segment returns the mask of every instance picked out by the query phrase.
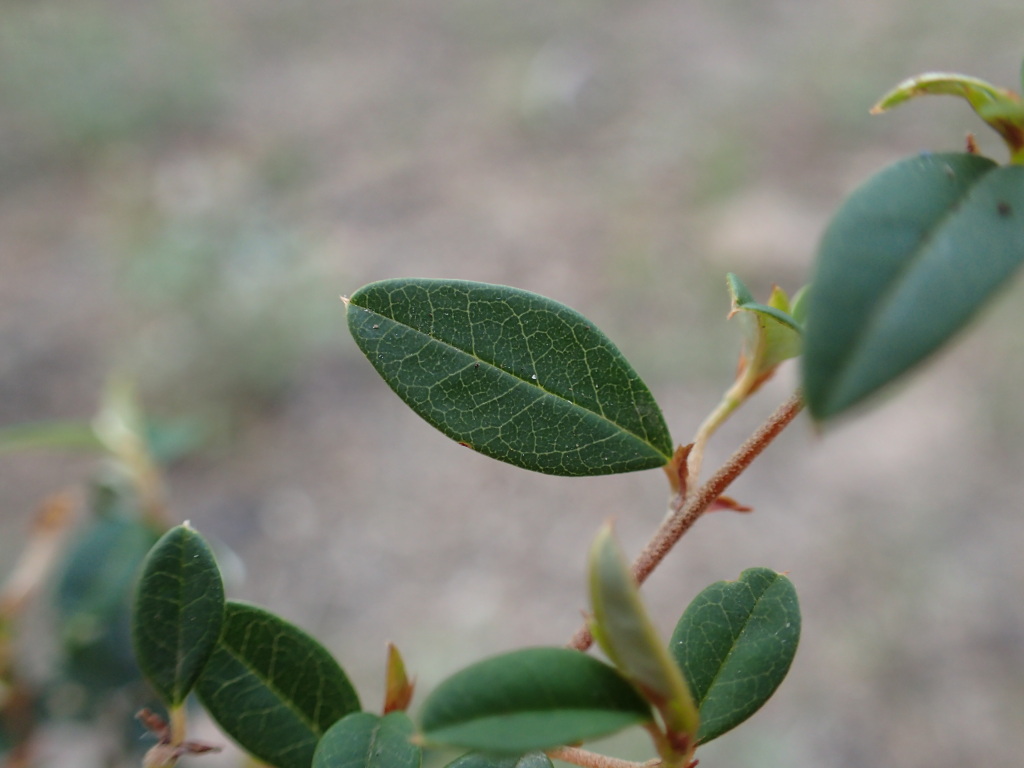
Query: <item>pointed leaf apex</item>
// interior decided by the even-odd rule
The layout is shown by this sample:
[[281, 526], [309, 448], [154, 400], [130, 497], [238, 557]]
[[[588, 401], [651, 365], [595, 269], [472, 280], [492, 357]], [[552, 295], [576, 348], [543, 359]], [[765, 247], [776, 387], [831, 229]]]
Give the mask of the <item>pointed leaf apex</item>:
[[395, 711], [406, 711], [413, 697], [415, 686], [415, 679], [409, 678], [402, 657], [394, 643], [389, 642], [387, 646], [386, 679], [385, 701], [383, 710], [385, 715]]
[[930, 72], [903, 81], [879, 100], [870, 111], [874, 115], [880, 114], [913, 98], [924, 95], [950, 95], [962, 97], [979, 116], [1002, 137], [1009, 149], [1012, 163], [1021, 163], [1024, 150], [1024, 105], [1019, 94], [1009, 89], [1000, 88], [980, 79], [956, 73]]

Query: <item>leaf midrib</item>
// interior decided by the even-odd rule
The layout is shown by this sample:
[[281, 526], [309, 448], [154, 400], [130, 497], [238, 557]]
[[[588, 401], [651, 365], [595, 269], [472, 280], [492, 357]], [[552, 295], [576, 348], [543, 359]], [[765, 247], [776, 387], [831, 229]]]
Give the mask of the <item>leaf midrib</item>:
[[[540, 381], [540, 376], [536, 381], [522, 377], [481, 356], [477, 353], [468, 351], [413, 326], [382, 314], [370, 308], [354, 305], [398, 327], [455, 351], [493, 369], [503, 376], [510, 378], [518, 384], [525, 384], [532, 388], [541, 390], [544, 394], [570, 406], [598, 418], [603, 422], [612, 426], [617, 430], [652, 448], [658, 454], [668, 461], [672, 458], [660, 450], [653, 442], [630, 429], [614, 421], [603, 413], [596, 412], [567, 398], [559, 393], [546, 389]], [[533, 359], [532, 349], [530, 350], [531, 360]]]
[[833, 396], [829, 402], [836, 400], [834, 393], [843, 392], [848, 385], [850, 371], [858, 369], [854, 364], [864, 352], [867, 342], [876, 336], [875, 329], [883, 317], [887, 316], [908, 275], [920, 262], [923, 254], [937, 238], [939, 234], [959, 211], [980, 183], [1000, 166], [993, 166], [975, 178], [935, 221], [935, 225], [926, 231], [903, 264], [896, 272], [883, 291], [877, 294], [878, 300], [874, 302], [868, 321], [860, 324], [858, 333], [854, 336], [846, 362], [839, 370], [839, 374], [834, 379]]

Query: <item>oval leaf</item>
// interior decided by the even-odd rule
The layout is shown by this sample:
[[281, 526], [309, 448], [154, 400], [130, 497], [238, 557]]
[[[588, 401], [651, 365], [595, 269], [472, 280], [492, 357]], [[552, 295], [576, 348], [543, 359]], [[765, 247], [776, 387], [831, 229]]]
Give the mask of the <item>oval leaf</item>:
[[593, 612], [592, 633], [604, 651], [622, 673], [631, 680], [662, 714], [666, 725], [672, 732], [687, 736], [690, 746], [696, 743], [699, 719], [694, 701], [677, 665], [666, 651], [641, 600], [635, 579], [612, 535], [611, 526], [607, 525], [601, 529], [592, 546], [589, 558], [589, 585]]
[[94, 496], [92, 510], [98, 518], [78, 533], [57, 586], [56, 604], [61, 644], [64, 653], [63, 672], [82, 687], [90, 697], [120, 686], [140, 681], [140, 671], [132, 654], [131, 619], [133, 590], [142, 563], [159, 536], [152, 526], [138, 519], [123, 516], [131, 513], [131, 500], [115, 489], [102, 489]]
[[519, 756], [502, 756], [478, 752], [474, 752], [463, 756], [448, 764], [447, 768], [552, 768], [553, 764], [548, 756], [540, 752]]
[[769, 569], [758, 568], [744, 571], [736, 582], [717, 582], [703, 590], [686, 609], [673, 634], [670, 650], [681, 668], [698, 703], [701, 721], [699, 740], [704, 744], [742, 723], [770, 698], [787, 673], [795, 653], [800, 633], [800, 614], [796, 593], [789, 579]]
[[803, 373], [806, 398], [812, 415], [822, 421], [856, 404], [927, 357], [964, 326], [1018, 267], [1024, 257], [1024, 238], [1021, 234], [1024, 215], [1024, 167], [999, 167], [984, 157], [965, 154], [924, 155], [904, 160], [879, 173], [851, 195], [829, 225], [822, 242], [807, 312]]
[[518, 754], [560, 746], [610, 734], [628, 726], [652, 721], [651, 709], [631, 684], [612, 668], [580, 652], [562, 648], [535, 648], [521, 650], [481, 661], [457, 673], [443, 682], [423, 704], [422, 731], [427, 742], [508, 754]]
[[220, 640], [197, 682], [196, 690], [204, 706], [221, 727], [245, 749], [260, 760], [278, 768], [309, 768], [318, 741], [331, 725], [346, 715], [359, 710], [358, 697], [344, 672], [325, 649], [309, 635], [268, 611], [228, 600], [225, 609], [224, 625]]
[[132, 624], [136, 659], [144, 675], [170, 709], [183, 703], [215, 647], [221, 631], [224, 612], [224, 591], [221, 576], [213, 554], [201, 536], [186, 524], [174, 528], [161, 538], [147, 556], [136, 592]]
[[313, 768], [420, 768], [423, 750], [409, 741], [416, 729], [408, 716], [398, 711], [382, 717], [368, 712], [356, 712], [346, 716], [329, 728], [316, 747], [313, 759]]
[[418, 415], [453, 439], [488, 456], [537, 472], [569, 476], [612, 474], [664, 466], [671, 458], [672, 444], [664, 419], [650, 392], [616, 347], [584, 316], [552, 300], [517, 289], [480, 283], [402, 278], [374, 283], [359, 289], [348, 302], [348, 324], [355, 341], [386, 382]]

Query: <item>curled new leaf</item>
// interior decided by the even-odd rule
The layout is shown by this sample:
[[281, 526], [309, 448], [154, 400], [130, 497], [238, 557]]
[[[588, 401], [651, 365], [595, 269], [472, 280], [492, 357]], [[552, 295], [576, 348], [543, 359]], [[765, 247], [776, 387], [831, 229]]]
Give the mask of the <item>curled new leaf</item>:
[[809, 302], [804, 343], [803, 374], [806, 399], [813, 418], [824, 420], [845, 411], [908, 370], [942, 346], [976, 314], [1024, 261], [1024, 167], [1000, 167], [985, 157], [967, 154], [925, 154], [898, 162], [879, 173], [851, 195], [829, 225], [821, 243]]
[[632, 725], [650, 722], [653, 717], [649, 705], [616, 670], [578, 651], [561, 648], [533, 648], [513, 652], [481, 661], [449, 677], [428, 697], [423, 706], [421, 726], [424, 739], [429, 743], [475, 749], [493, 753], [518, 754], [551, 748], [607, 735]]
[[389, 643], [387, 649], [385, 684], [385, 698], [383, 710], [385, 715], [395, 711], [405, 711], [411, 702], [415, 687], [415, 681], [408, 677], [403, 659], [395, 644]]
[[317, 743], [330, 726], [346, 715], [359, 710], [358, 697], [344, 672], [326, 650], [312, 637], [275, 615], [257, 607], [229, 601], [226, 605], [222, 636], [195, 686], [200, 700], [219, 725], [246, 750], [262, 761], [278, 768], [309, 768]]
[[735, 582], [717, 582], [700, 593], [685, 611], [672, 636], [670, 650], [682, 670], [697, 701], [701, 720], [699, 739], [704, 744], [742, 723], [767, 701], [784, 678], [795, 654], [800, 632], [800, 614], [795, 590], [788, 578], [769, 569], [758, 568], [744, 571]]
[[1024, 104], [1018, 94], [1007, 89], [1000, 88], [977, 78], [954, 73], [933, 72], [923, 74], [903, 81], [883, 97], [871, 110], [872, 114], [878, 114], [918, 96], [933, 94], [952, 95], [964, 98], [981, 118], [999, 133], [1009, 148], [1013, 162], [1024, 162]]
[[610, 474], [660, 467], [670, 460], [673, 446], [664, 418], [647, 387], [617, 349], [590, 321], [571, 309], [549, 299], [514, 288], [461, 281], [399, 279], [373, 283], [358, 290], [348, 302], [347, 321], [355, 341], [386, 382], [418, 415], [453, 439], [488, 456], [537, 472], [569, 476]]
[[136, 592], [133, 620], [133, 639], [137, 661], [147, 679], [166, 704], [173, 708], [183, 703], [216, 645], [222, 627], [224, 611], [224, 591], [220, 573], [212, 552], [199, 534], [186, 524], [174, 528], [162, 537], [147, 556]]
[[409, 741], [415, 729], [409, 717], [400, 711], [382, 717], [368, 712], [356, 712], [346, 716], [329, 728], [316, 747], [311, 768], [419, 768], [422, 760], [422, 749]]
[[620, 671], [633, 682], [661, 713], [668, 728], [689, 746], [695, 745], [699, 720], [696, 706], [679, 668], [664, 648], [641, 600], [637, 586], [627, 564], [613, 538], [610, 525], [601, 529], [592, 546], [589, 559], [589, 578], [593, 617], [591, 628], [595, 639]]
[[800, 354], [802, 345], [802, 328], [797, 314], [802, 313], [805, 291], [801, 291], [795, 296], [792, 305], [786, 294], [778, 286], [773, 287], [767, 305], [756, 302], [749, 290], [736, 275], [729, 273], [727, 278], [732, 304], [731, 315], [743, 313], [747, 322], [748, 332], [741, 367], [741, 375], [751, 379], [751, 392], [772, 375], [779, 364]]

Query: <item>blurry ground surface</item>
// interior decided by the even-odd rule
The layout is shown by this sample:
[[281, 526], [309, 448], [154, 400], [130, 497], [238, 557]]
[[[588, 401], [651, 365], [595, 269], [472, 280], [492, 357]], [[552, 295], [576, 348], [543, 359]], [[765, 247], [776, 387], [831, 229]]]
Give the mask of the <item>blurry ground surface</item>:
[[[880, 119], [866, 116], [875, 98], [904, 77], [931, 69], [960, 70], [1012, 87], [1016, 82], [1024, 8], [1003, 0], [790, 1], [364, 0], [274, 3], [6, 0], [0, 10], [0, 423], [90, 417], [110, 371], [130, 371], [157, 415], [202, 417], [219, 436], [212, 449], [171, 474], [176, 513], [238, 550], [249, 576], [234, 595], [260, 602], [326, 639], [376, 707], [385, 640], [398, 642], [426, 692], [440, 677], [478, 657], [527, 643], [564, 643], [584, 606], [582, 559], [592, 533], [610, 515], [632, 553], [662, 517], [665, 488], [659, 472], [589, 480], [553, 479], [508, 468], [452, 445], [400, 405], [347, 338], [339, 296], [373, 279], [406, 275], [455, 277], [518, 285], [556, 298], [586, 313], [615, 340], [651, 385], [683, 443], [729, 381], [739, 333], [725, 322], [724, 272], [735, 271], [760, 292], [774, 280], [792, 291], [805, 280], [819, 230], [845, 193], [884, 163], [922, 149], [959, 149], [969, 129], [1001, 160], [1001, 151], [965, 106], [950, 99], [919, 102]], [[801, 595], [806, 627], [794, 670], [771, 704], [738, 733], [702, 751], [702, 766], [939, 768], [1019, 766], [1024, 749], [1024, 472], [1023, 340], [1019, 285], [957, 347], [864, 417], [819, 437], [801, 420], [733, 489], [758, 511], [748, 517], [719, 513], [701, 522], [645, 590], [667, 633], [690, 597], [707, 584], [759, 564], [790, 572]], [[0, 558], [10, 559], [21, 544], [28, 512], [43, 494], [86, 478], [92, 461], [34, 452], [0, 459]], [[783, 398], [793, 381], [789, 371], [715, 439], [709, 462], [722, 458]]]

